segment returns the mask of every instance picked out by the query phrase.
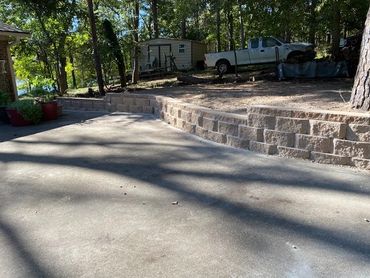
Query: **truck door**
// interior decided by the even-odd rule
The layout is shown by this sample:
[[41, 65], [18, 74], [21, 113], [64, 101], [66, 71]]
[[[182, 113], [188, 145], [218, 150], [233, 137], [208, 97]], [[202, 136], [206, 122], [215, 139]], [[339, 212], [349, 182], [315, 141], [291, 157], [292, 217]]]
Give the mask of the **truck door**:
[[249, 51], [250, 64], [256, 64], [261, 63], [260, 60], [260, 46], [259, 48], [260, 43], [260, 39], [258, 38], [254, 38], [249, 41], [248, 49]]
[[276, 48], [278, 48], [282, 44], [275, 39], [271, 37], [264, 37], [266, 38], [262, 38], [262, 46], [260, 50], [261, 59], [263, 62], [264, 63], [271, 63], [276, 62]]

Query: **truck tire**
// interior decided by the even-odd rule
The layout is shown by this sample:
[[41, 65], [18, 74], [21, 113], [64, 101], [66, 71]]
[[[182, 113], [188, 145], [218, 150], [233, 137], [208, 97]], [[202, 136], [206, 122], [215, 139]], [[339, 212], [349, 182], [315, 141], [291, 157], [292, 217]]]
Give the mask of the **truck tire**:
[[221, 75], [229, 72], [231, 68], [231, 66], [228, 60], [224, 59], [220, 60], [216, 63], [216, 69], [218, 73], [219, 74]]

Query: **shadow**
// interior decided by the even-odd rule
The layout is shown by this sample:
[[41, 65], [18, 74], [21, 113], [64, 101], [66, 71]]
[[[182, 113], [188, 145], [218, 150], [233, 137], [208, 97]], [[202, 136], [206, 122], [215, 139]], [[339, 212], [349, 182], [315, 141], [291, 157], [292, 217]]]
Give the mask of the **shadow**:
[[[226, 195], [217, 195], [192, 185], [192, 181], [208, 180], [215, 184], [226, 184], [236, 190], [250, 184], [262, 184], [267, 187], [322, 190], [322, 192], [350, 194], [366, 197], [370, 196], [370, 188], [368, 184], [368, 176], [357, 174], [358, 180], [345, 181], [339, 177], [328, 176], [326, 166], [322, 169], [307, 162], [284, 163], [284, 159], [263, 157], [255, 154], [191, 139], [187, 135], [163, 127], [158, 123], [158, 130], [162, 132], [159, 142], [153, 138], [152, 130], [144, 132], [140, 128], [141, 123], [147, 125], [156, 122], [152, 119], [138, 115], [125, 120], [117, 116], [117, 123], [134, 122], [136, 134], [140, 134], [145, 139], [132, 138], [133, 134], [122, 132], [122, 136], [115, 140], [105, 140], [103, 135], [80, 136], [66, 142], [14, 140], [11, 144], [20, 144], [22, 151], [0, 152], [0, 162], [5, 164], [26, 163], [37, 166], [50, 165], [73, 167], [78, 171], [84, 169], [111, 174], [143, 182], [151, 186], [175, 193], [188, 202], [208, 209], [210, 208], [234, 220], [239, 220], [245, 225], [263, 228], [267, 230], [276, 229], [287, 234], [293, 234], [344, 250], [362, 258], [370, 259], [370, 242], [365, 242], [360, 236], [319, 226], [285, 216], [278, 211], [268, 210], [262, 207], [253, 207], [247, 199], [242, 203], [233, 200]], [[19, 238], [9, 225], [0, 223], [0, 229], [5, 233], [21, 258], [29, 265], [41, 273], [45, 272], [21, 243]], [[58, 198], [64, 195], [60, 192], [43, 192], [37, 189], [19, 186], [11, 188], [19, 198], [25, 194], [39, 198]], [[75, 195], [75, 201], [85, 201], [91, 199], [103, 200], [107, 202], [113, 201], [109, 195], [82, 192]], [[24, 152], [25, 149], [36, 148], [43, 145], [56, 145], [61, 151], [51, 154], [40, 151], [36, 154]], [[79, 153], [84, 147], [95, 148], [107, 148], [111, 151], [107, 153], [98, 152], [93, 155], [88, 152], [84, 156]], [[193, 163], [200, 165], [212, 165], [207, 168], [187, 167]], [[69, 149], [76, 150], [73, 156], [65, 156], [64, 152]], [[110, 119], [114, 119], [116, 115], [109, 115]], [[133, 142], [128, 142], [126, 138], [130, 138]], [[245, 158], [241, 160], [241, 151]], [[335, 172], [337, 168], [333, 167], [331, 171]]]
[[14, 127], [10, 125], [0, 123], [0, 142], [8, 141], [13, 139], [30, 135], [51, 130], [62, 127], [68, 125], [79, 123], [83, 123], [89, 120], [100, 117], [107, 113], [101, 112], [79, 112], [70, 111], [66, 112], [56, 120], [48, 122], [43, 122], [37, 125], [26, 126], [22, 127]]
[[55, 277], [41, 265], [43, 264], [37, 260], [33, 255], [31, 251], [27, 249], [27, 243], [23, 242], [23, 241], [15, 228], [14, 228], [3, 219], [0, 218], [0, 233], [13, 248], [16, 253], [17, 257], [21, 260], [22, 265], [27, 271], [27, 277]]

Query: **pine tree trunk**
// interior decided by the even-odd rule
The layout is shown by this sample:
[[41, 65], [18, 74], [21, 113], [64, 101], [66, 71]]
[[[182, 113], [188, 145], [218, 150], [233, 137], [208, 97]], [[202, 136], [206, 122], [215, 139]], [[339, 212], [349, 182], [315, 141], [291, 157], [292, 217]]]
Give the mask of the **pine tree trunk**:
[[70, 53], [70, 56], [69, 56], [71, 64], [72, 64], [72, 73], [71, 71], [72, 77], [72, 81], [73, 85], [72, 83], [74, 89], [78, 88], [77, 87], [77, 82], [75, 70], [74, 59], [72, 53]]
[[219, 6], [217, 9], [216, 16], [216, 21], [217, 35], [216, 33], [217, 41], [217, 52], [221, 52], [222, 49], [221, 44], [221, 14]]
[[353, 108], [361, 109], [366, 111], [370, 111], [370, 9], [369, 9], [365, 25], [365, 29], [363, 35], [360, 59], [354, 84], [352, 92], [351, 100], [351, 104]]
[[97, 78], [100, 96], [105, 94], [104, 88], [104, 84], [102, 70], [101, 62], [99, 53], [98, 48], [98, 43], [96, 26], [96, 22], [94, 13], [94, 9], [92, 0], [87, 0], [88, 9], [89, 15], [90, 25], [92, 37], [92, 41], [94, 53], [94, 61]]
[[138, 82], [139, 78], [139, 64], [138, 66], [139, 60], [139, 35], [138, 31], [139, 25], [139, 17], [140, 7], [139, 0], [135, 0], [134, 19], [134, 30], [133, 34], [134, 38], [134, 63], [132, 77], [132, 83], [136, 84]]
[[152, 3], [152, 8], [151, 6], [152, 12], [153, 28], [154, 34], [154, 38], [159, 38], [159, 32], [158, 15], [158, 0], [152, 0], [151, 5]]
[[187, 32], [186, 19], [187, 18], [183, 17], [181, 23], [181, 37], [182, 39], [186, 39], [187, 34], [185, 33], [187, 33], [186, 30]]
[[241, 49], [244, 49], [246, 44], [245, 34], [244, 25], [244, 15], [243, 11], [242, 2], [241, 0], [238, 0], [239, 10], [240, 29], [240, 45]]

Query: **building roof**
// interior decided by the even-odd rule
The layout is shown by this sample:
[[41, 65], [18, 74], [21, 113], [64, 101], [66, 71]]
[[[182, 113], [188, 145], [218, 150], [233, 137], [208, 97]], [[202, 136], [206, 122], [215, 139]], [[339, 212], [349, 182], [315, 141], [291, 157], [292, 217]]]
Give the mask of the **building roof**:
[[31, 33], [22, 30], [16, 27], [6, 24], [1, 21], [0, 22], [0, 35], [18, 36], [27, 36]]
[[144, 41], [141, 41], [140, 44], [145, 43], [146, 43], [156, 40], [162, 40], [179, 41], [184, 41], [193, 42], [197, 43], [204, 44], [204, 43], [200, 41], [187, 39], [171, 38], [166, 38], [160, 37], [162, 38], [155, 38]]

